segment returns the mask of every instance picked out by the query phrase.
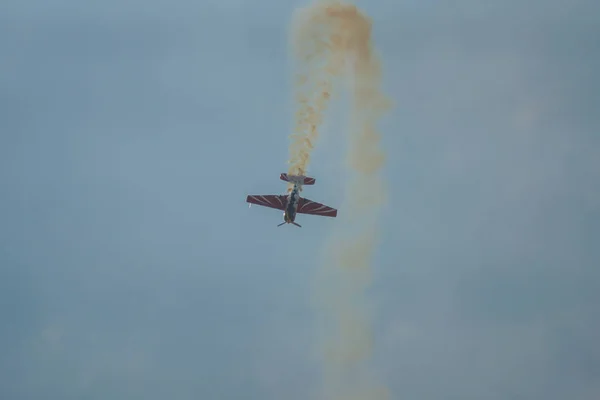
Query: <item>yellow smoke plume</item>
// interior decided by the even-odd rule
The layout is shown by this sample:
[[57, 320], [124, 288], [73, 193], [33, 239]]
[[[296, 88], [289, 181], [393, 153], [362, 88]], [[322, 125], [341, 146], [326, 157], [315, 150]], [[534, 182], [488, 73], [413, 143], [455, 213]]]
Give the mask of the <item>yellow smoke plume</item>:
[[350, 97], [349, 128], [346, 135], [348, 146], [347, 165], [350, 178], [346, 185], [344, 200], [338, 220], [340, 232], [330, 237], [325, 248], [324, 263], [319, 275], [316, 304], [329, 328], [323, 342], [324, 370], [323, 382], [324, 395], [327, 400], [349, 399], [364, 400], [388, 399], [387, 390], [376, 382], [366, 364], [371, 354], [371, 337], [365, 292], [370, 283], [371, 265], [377, 241], [379, 214], [385, 199], [385, 183], [378, 173], [384, 165], [385, 157], [380, 147], [380, 136], [376, 124], [391, 104], [381, 91], [381, 74], [379, 60], [372, 47], [371, 22], [356, 6], [338, 1], [318, 1], [305, 8], [297, 10], [292, 26], [291, 43], [296, 68], [295, 93], [296, 106], [295, 129], [291, 136], [289, 167], [289, 174], [305, 175], [312, 151], [319, 137], [319, 130], [330, 100], [339, 94], [348, 93]]

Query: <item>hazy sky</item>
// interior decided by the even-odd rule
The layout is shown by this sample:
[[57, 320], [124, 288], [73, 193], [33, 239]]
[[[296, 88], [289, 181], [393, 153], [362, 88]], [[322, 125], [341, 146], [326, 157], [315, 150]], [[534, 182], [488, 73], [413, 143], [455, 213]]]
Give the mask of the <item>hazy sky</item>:
[[[293, 9], [305, 1], [142, 1], [4, 0], [0, 10], [0, 396], [5, 400], [131, 399], [314, 399], [319, 381], [311, 291], [323, 242], [336, 220], [307, 216], [298, 219], [304, 228], [274, 227], [282, 220], [281, 212], [245, 205], [246, 194], [279, 194], [286, 188], [277, 175], [285, 171], [292, 118], [287, 29]], [[396, 399], [499, 399], [600, 399], [600, 112], [600, 3], [591, 0], [461, 1], [452, 2], [378, 0], [357, 3], [373, 18], [375, 42], [384, 62], [385, 90], [395, 100], [395, 109], [381, 124], [389, 160], [385, 169], [391, 192], [370, 297], [374, 304], [375, 368]], [[308, 171], [318, 182], [303, 194], [334, 207], [341, 203], [341, 124], [329, 124]]]

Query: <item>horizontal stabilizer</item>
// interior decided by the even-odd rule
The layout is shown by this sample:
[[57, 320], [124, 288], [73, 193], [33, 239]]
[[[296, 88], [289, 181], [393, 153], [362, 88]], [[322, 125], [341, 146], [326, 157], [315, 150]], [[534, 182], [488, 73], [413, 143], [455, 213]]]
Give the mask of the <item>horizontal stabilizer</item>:
[[315, 179], [314, 178], [298, 175], [289, 175], [286, 173], [281, 173], [280, 178], [282, 180], [287, 182], [296, 183], [303, 185], [314, 185], [315, 181]]

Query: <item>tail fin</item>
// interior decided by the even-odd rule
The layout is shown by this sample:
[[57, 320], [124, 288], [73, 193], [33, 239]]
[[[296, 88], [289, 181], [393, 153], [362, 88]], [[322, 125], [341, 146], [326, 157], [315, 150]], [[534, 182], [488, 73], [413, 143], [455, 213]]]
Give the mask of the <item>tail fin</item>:
[[280, 178], [282, 180], [288, 182], [294, 183], [298, 183], [304, 185], [314, 185], [315, 181], [315, 179], [314, 178], [298, 175], [289, 175], [286, 173], [281, 173]]

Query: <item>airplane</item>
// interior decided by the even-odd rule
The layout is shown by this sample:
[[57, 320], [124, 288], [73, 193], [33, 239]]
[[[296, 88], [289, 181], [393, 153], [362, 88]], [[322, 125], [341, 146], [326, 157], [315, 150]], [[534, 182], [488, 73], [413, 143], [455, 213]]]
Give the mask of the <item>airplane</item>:
[[284, 211], [283, 217], [285, 221], [276, 226], [278, 227], [290, 223], [298, 227], [302, 227], [295, 220], [297, 213], [333, 217], [337, 217], [337, 210], [327, 206], [299, 196], [303, 185], [314, 185], [316, 179], [300, 175], [291, 175], [281, 172], [280, 179], [294, 184], [292, 189], [288, 195], [248, 195], [246, 200], [249, 204], [249, 208], [253, 204], [276, 209]]

